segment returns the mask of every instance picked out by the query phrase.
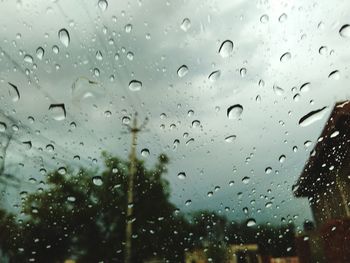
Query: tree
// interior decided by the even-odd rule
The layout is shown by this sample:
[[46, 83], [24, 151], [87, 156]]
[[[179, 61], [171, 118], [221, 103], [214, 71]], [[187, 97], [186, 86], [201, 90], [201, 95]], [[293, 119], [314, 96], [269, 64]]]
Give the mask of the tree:
[[[79, 262], [122, 262], [124, 257], [123, 253], [125, 236], [126, 195], [128, 170], [128, 162], [104, 153], [105, 170], [101, 172], [81, 168], [76, 171], [72, 169], [61, 169], [51, 172], [47, 177], [46, 187], [40, 192], [29, 194], [24, 202], [23, 213], [23, 223], [19, 225], [6, 248], [13, 262], [26, 262], [35, 259], [35, 262], [62, 262], [69, 257]], [[175, 206], [169, 202], [169, 184], [163, 177], [167, 170], [168, 158], [164, 155], [160, 155], [156, 165], [151, 169], [147, 169], [142, 161], [137, 160], [137, 171], [135, 179], [134, 198], [134, 217], [128, 220], [133, 220], [133, 241], [132, 262], [141, 262], [145, 259], [155, 257], [166, 259], [170, 262], [182, 262], [184, 249], [188, 246], [186, 236], [189, 231], [189, 225], [182, 215], [174, 214]], [[21, 235], [20, 239], [13, 238], [17, 235]]]

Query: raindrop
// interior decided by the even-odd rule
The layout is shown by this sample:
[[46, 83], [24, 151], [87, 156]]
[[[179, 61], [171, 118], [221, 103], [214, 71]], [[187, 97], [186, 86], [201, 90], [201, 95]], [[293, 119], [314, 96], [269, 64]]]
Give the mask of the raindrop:
[[9, 92], [12, 97], [12, 101], [15, 102], [17, 102], [20, 98], [20, 94], [18, 89], [17, 86], [9, 82], [8, 83], [12, 88], [13, 91], [11, 93], [11, 91]]
[[45, 52], [43, 48], [42, 47], [38, 47], [36, 51], [36, 55], [38, 59], [42, 60], [43, 57]]
[[242, 178], [242, 182], [245, 184], [248, 184], [250, 180], [250, 177], [246, 176]]
[[267, 202], [265, 205], [266, 208], [268, 208], [272, 207], [272, 202]]
[[304, 146], [306, 147], [310, 147], [312, 144], [312, 142], [308, 140], [304, 142]]
[[73, 196], [68, 196], [67, 199], [67, 201], [71, 202], [75, 202], [76, 200], [77, 199]]
[[33, 57], [27, 54], [24, 56], [24, 61], [31, 64], [33, 63]]
[[183, 20], [180, 27], [183, 31], [187, 32], [191, 26], [191, 22], [190, 19], [187, 18], [183, 19]]
[[229, 184], [229, 186], [233, 186], [234, 185], [234, 181], [230, 181]]
[[281, 14], [278, 20], [280, 20], [278, 21], [282, 23], [285, 22], [287, 20], [287, 16], [284, 12], [283, 14]]
[[249, 218], [251, 219], [248, 219], [246, 224], [248, 228], [249, 227], [252, 227], [256, 225], [256, 222], [254, 218]]
[[350, 37], [350, 25], [348, 24], [346, 24], [342, 26], [339, 31], [340, 36], [345, 37], [343, 38], [347, 38]]
[[338, 80], [340, 79], [340, 72], [337, 70], [335, 70], [331, 72], [328, 76], [329, 79]]
[[151, 154], [150, 153], [149, 149], [145, 148], [141, 150], [141, 154], [143, 157], [147, 157]]
[[108, 110], [104, 112], [105, 117], [109, 118], [109, 116], [110, 118], [112, 114], [111, 111]]
[[134, 54], [132, 52], [128, 52], [127, 55], [128, 60], [132, 61], [134, 57]]
[[298, 151], [298, 147], [297, 146], [293, 146], [293, 152], [297, 152]]
[[65, 175], [67, 173], [67, 169], [65, 167], [61, 167], [58, 169], [58, 173], [61, 175]]
[[236, 105], [230, 106], [227, 110], [227, 117], [230, 119], [238, 119], [241, 115], [243, 111], [243, 106], [239, 104], [234, 104]]
[[132, 91], [137, 91], [141, 90], [142, 86], [142, 82], [137, 80], [133, 80], [129, 82], [129, 89]]
[[339, 131], [337, 131], [333, 132], [330, 136], [330, 138], [333, 138], [339, 135]]
[[22, 142], [25, 147], [26, 150], [30, 150], [32, 147], [32, 142], [30, 141], [26, 141]]
[[48, 152], [53, 152], [54, 150], [54, 146], [51, 144], [47, 144], [49, 145], [45, 145], [47, 146], [45, 147]]
[[279, 162], [282, 163], [286, 160], [286, 156], [285, 155], [281, 155], [279, 158]]
[[194, 142], [194, 138], [190, 138], [187, 142], [186, 140], [186, 144], [185, 142], [186, 146], [187, 146], [193, 142]]
[[208, 198], [209, 197], [213, 196], [213, 192], [211, 191], [210, 190], [207, 194]]
[[193, 110], [189, 110], [187, 114], [189, 118], [190, 117], [194, 115], [194, 111]]
[[236, 137], [236, 135], [229, 135], [231, 136], [227, 136], [225, 139], [226, 142], [231, 143], [234, 141], [235, 141]]
[[65, 105], [63, 104], [51, 104], [49, 107], [49, 111], [50, 111], [52, 116], [55, 120], [60, 121], [64, 120], [66, 118], [66, 114]]
[[185, 76], [188, 72], [188, 67], [186, 65], [182, 65], [177, 71], [178, 76], [181, 78]]
[[310, 89], [311, 83], [309, 82], [305, 82], [307, 83], [302, 84], [300, 88], [300, 92], [308, 92]]
[[68, 32], [65, 28], [63, 28], [59, 30], [58, 35], [59, 38], [62, 44], [66, 47], [68, 47], [70, 42], [70, 36]]
[[215, 82], [216, 81], [220, 78], [221, 74], [221, 71], [219, 70], [215, 70], [217, 71], [214, 71], [211, 73], [210, 74], [208, 77], [208, 78], [211, 82]]
[[5, 132], [7, 128], [7, 126], [4, 122], [0, 122], [0, 132]]
[[101, 186], [103, 183], [101, 176], [94, 176], [92, 179], [93, 184], [97, 186]]
[[102, 59], [103, 61], [103, 56], [101, 51], [98, 50], [96, 53], [95, 58], [96, 56], [96, 59], [101, 61]]
[[192, 123], [192, 127], [195, 128], [199, 127], [200, 125], [200, 121], [198, 120], [194, 120]]
[[185, 204], [187, 206], [191, 205], [192, 201], [190, 199], [186, 201]]
[[247, 69], [245, 68], [241, 68], [240, 71], [240, 75], [241, 77], [245, 77], [247, 72]]
[[269, 16], [265, 14], [260, 17], [260, 22], [264, 24], [266, 24], [269, 20]]
[[58, 54], [59, 52], [59, 47], [56, 45], [55, 44], [52, 48], [52, 50], [54, 54]]
[[98, 5], [101, 10], [101, 11], [105, 11], [106, 10], [108, 6], [108, 2], [105, 0], [99, 0], [98, 3]]
[[299, 124], [301, 127], [305, 127], [310, 125], [317, 121], [322, 119], [324, 116], [326, 112], [327, 107], [326, 106], [324, 107], [310, 112], [304, 116], [299, 120]]
[[122, 119], [122, 123], [125, 124], [129, 124], [130, 122], [130, 117], [126, 116], [125, 115]]
[[283, 64], [284, 63], [290, 60], [291, 58], [291, 53], [289, 52], [284, 53], [280, 58], [280, 60]]
[[324, 55], [326, 55], [328, 51], [328, 48], [325, 46], [321, 46], [319, 49], [319, 54]]
[[299, 101], [301, 96], [300, 95], [299, 93], [298, 93], [294, 95], [293, 98], [294, 101], [297, 102]]
[[271, 167], [267, 167], [265, 170], [265, 174], [270, 174], [272, 172], [272, 168]]
[[221, 45], [218, 52], [221, 56], [221, 57], [225, 58], [229, 56], [232, 52], [233, 50], [233, 46], [234, 46], [232, 41], [230, 40], [225, 40]]
[[178, 173], [177, 177], [180, 179], [185, 179], [186, 177], [186, 173], [185, 172], [182, 172]]
[[274, 85], [273, 88], [274, 93], [279, 96], [280, 96], [284, 93], [284, 89], [276, 85]]
[[130, 33], [132, 30], [132, 24], [128, 24], [126, 25], [125, 26], [125, 31], [126, 33]]

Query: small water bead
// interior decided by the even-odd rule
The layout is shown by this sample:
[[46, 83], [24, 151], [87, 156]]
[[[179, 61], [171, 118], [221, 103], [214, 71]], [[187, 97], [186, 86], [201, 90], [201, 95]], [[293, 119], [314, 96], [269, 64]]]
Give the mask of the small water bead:
[[181, 78], [185, 76], [188, 72], [188, 67], [185, 65], [183, 65], [179, 67], [177, 71], [178, 76]]
[[229, 56], [230, 56], [231, 52], [232, 54], [233, 48], [234, 46], [232, 41], [230, 40], [225, 40], [220, 46], [218, 52], [221, 56], [221, 57], [225, 58]]
[[190, 19], [186, 18], [184, 19], [183, 20], [180, 27], [184, 32], [186, 32], [190, 29], [191, 25], [191, 23]]
[[93, 184], [97, 186], [101, 186], [103, 184], [103, 180], [102, 180], [101, 176], [94, 176], [92, 179]]
[[186, 173], [185, 172], [181, 172], [180, 173], [179, 172], [177, 176], [179, 179], [183, 179], [182, 180], [186, 178]]
[[70, 43], [70, 36], [68, 31], [66, 30], [68, 29], [63, 28], [59, 30], [58, 35], [59, 38], [62, 44], [66, 47], [68, 47]]
[[147, 157], [151, 154], [150, 153], [149, 149], [145, 148], [141, 150], [141, 154], [143, 157]]

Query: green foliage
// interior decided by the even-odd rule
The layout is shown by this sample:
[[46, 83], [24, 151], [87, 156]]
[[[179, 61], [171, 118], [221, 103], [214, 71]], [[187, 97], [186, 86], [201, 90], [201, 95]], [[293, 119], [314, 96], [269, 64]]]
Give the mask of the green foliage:
[[[66, 174], [55, 171], [47, 176], [47, 187], [41, 192], [29, 194], [25, 202], [23, 210], [26, 219], [15, 231], [22, 237], [3, 250], [9, 253], [13, 262], [26, 262], [33, 258], [38, 262], [61, 262], [65, 259], [72, 258], [80, 262], [122, 262], [124, 257], [123, 253], [125, 236], [125, 219], [128, 169], [130, 163], [104, 153], [105, 165], [106, 169], [100, 173], [83, 169], [78, 171], [68, 170]], [[181, 215], [174, 215], [175, 207], [169, 201], [169, 189], [168, 182], [162, 177], [166, 170], [168, 159], [165, 155], [161, 155], [157, 163], [153, 169], [146, 169], [142, 161], [137, 161], [137, 173], [135, 178], [134, 197], [133, 239], [132, 262], [141, 262], [145, 259], [156, 256], [174, 262], [181, 261], [183, 256], [185, 235], [188, 231], [188, 224]], [[95, 185], [92, 179], [97, 176], [103, 181], [101, 185]], [[24, 247], [24, 251], [17, 250]]]

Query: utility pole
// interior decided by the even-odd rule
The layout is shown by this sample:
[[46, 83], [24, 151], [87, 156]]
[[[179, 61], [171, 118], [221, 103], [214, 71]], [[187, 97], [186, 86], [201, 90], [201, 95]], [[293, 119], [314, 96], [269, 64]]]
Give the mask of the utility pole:
[[136, 155], [137, 135], [144, 127], [149, 119], [146, 118], [143, 124], [139, 127], [137, 127], [137, 113], [135, 113], [132, 126], [128, 125], [128, 129], [132, 136], [131, 147], [131, 151], [129, 157], [130, 162], [129, 171], [127, 191], [127, 208], [126, 219], [125, 242], [125, 254], [124, 263], [131, 263], [132, 239], [132, 229], [133, 229], [132, 225], [133, 219], [132, 220], [133, 210], [133, 199], [134, 181], [136, 173]]

